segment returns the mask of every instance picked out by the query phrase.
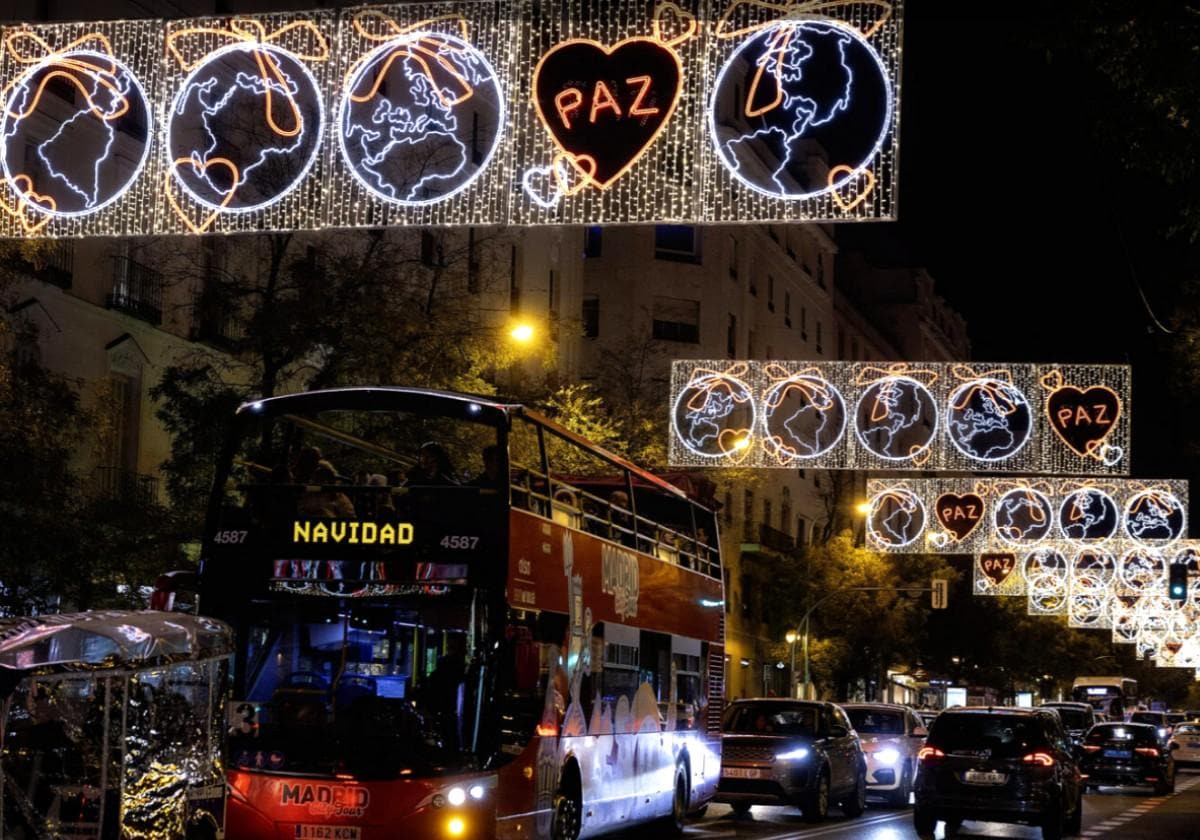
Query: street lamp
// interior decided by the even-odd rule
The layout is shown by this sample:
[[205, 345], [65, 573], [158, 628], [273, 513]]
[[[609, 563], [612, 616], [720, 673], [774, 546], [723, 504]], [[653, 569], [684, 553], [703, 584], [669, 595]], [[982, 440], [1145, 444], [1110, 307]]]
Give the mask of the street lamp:
[[870, 514], [872, 509], [872, 504], [868, 501], [861, 501], [855, 505], [855, 511], [862, 516], [866, 516]]
[[535, 335], [535, 330], [532, 325], [526, 322], [519, 322], [514, 325], [509, 334], [514, 341], [520, 344], [527, 344], [531, 342]]

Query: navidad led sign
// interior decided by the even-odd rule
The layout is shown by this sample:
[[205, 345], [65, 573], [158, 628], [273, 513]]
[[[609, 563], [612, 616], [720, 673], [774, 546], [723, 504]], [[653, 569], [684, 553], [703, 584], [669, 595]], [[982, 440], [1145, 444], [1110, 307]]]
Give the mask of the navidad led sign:
[[519, 225], [653, 222], [730, 223], [888, 219], [894, 217], [901, 5], [883, 0], [570, 0], [563, 6], [526, 0], [462, 0], [305, 13], [8, 27], [0, 35], [0, 235], [27, 237], [225, 232], [393, 225]]
[[674, 361], [670, 402], [670, 464], [681, 466], [975, 471], [1067, 475], [1123, 475], [1129, 472], [1129, 411], [1130, 369], [1126, 366], [959, 363], [740, 361]]

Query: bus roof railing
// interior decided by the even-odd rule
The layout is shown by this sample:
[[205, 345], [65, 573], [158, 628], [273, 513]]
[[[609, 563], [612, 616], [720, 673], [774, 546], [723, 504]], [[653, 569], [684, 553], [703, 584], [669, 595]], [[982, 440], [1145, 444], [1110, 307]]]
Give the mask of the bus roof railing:
[[0, 670], [38, 674], [72, 672], [110, 668], [149, 667], [230, 655], [233, 649], [233, 635], [230, 626], [214, 619], [187, 614], [150, 611], [101, 610], [89, 612], [0, 619]]

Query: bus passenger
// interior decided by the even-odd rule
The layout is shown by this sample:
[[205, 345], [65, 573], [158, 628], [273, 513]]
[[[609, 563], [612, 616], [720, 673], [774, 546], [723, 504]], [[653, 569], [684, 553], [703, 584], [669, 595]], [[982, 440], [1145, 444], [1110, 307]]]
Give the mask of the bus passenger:
[[329, 488], [337, 484], [337, 472], [329, 461], [322, 460], [313, 471], [310, 480], [312, 484], [321, 485], [320, 489], [307, 491], [298, 502], [297, 511], [299, 515], [317, 518], [356, 518], [356, 512], [349, 498], [339, 490]]
[[611, 539], [630, 547], [636, 547], [636, 540], [634, 532], [634, 521], [630, 508], [629, 494], [623, 490], [616, 490], [609, 496], [610, 508], [610, 529]]
[[501, 474], [501, 451], [499, 445], [490, 445], [483, 448], [481, 454], [483, 465], [483, 471], [470, 482], [470, 486], [486, 489], [499, 490], [503, 488], [503, 478]]
[[440, 444], [431, 441], [422, 445], [418, 453], [417, 464], [407, 472], [406, 484], [412, 486], [435, 486], [458, 485], [459, 483], [455, 478], [455, 470], [447, 452]]

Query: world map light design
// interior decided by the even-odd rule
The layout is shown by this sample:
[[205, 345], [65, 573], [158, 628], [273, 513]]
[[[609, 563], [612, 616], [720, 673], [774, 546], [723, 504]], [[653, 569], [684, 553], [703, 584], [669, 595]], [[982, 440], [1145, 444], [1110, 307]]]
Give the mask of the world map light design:
[[[1127, 366], [726, 360], [680, 360], [672, 363], [669, 463], [676, 466], [978, 471], [1030, 474], [1121, 475], [1129, 473], [1130, 370]], [[740, 413], [714, 414], [719, 402], [679, 397], [706, 391], [726, 373], [738, 380]], [[1163, 529], [1161, 500], [1146, 496], [1136, 517], [1140, 529], [1153, 517]]]
[[[578, 225], [643, 222], [695, 223], [893, 219], [898, 132], [901, 2], [879, 0], [572, 0], [554, 9], [531, 0], [448, 0], [328, 11], [4, 27], [0, 32], [0, 236], [33, 237], [226, 233], [404, 225]], [[567, 124], [549, 131], [557, 97]], [[722, 115], [737, 104], [734, 123]]]

